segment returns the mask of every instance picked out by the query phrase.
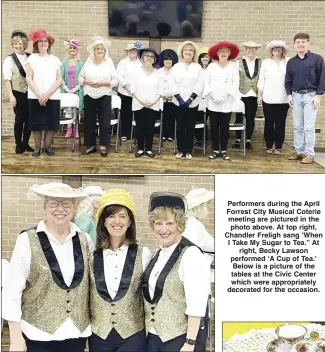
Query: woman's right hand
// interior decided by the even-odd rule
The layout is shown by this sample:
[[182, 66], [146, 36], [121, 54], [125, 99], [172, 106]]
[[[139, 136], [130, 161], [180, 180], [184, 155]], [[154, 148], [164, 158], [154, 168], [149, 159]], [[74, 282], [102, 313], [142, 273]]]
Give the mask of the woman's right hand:
[[27, 351], [27, 349], [25, 341], [23, 337], [21, 336], [20, 338], [14, 341], [11, 341], [10, 346], [9, 352], [23, 352]]
[[258, 97], [257, 101], [258, 105], [258, 106], [262, 106], [262, 95], [259, 94]]
[[11, 96], [10, 97], [10, 102], [13, 107], [16, 107], [16, 99], [14, 95], [13, 95]]

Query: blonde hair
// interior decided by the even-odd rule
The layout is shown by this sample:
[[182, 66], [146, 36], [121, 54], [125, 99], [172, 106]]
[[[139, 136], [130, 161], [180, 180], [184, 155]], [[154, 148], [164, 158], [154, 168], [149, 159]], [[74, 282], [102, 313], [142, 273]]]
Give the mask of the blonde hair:
[[[281, 59], [285, 59], [287, 54], [287, 50], [285, 48], [281, 47], [282, 48], [282, 52]], [[269, 57], [272, 58], [273, 58], [273, 47], [269, 52]]]
[[78, 61], [80, 59], [80, 55], [79, 48], [73, 45], [66, 45], [66, 57], [64, 58], [69, 59], [71, 58], [69, 53], [69, 49], [70, 47], [74, 47], [76, 49], [77, 53], [76, 58], [77, 56]]
[[80, 215], [85, 214], [89, 215], [92, 217], [94, 217], [95, 213], [95, 209], [93, 205], [93, 201], [96, 200], [100, 201], [100, 196], [94, 195], [95, 196], [90, 196], [84, 199], [77, 204], [75, 217], [73, 218], [77, 219]]
[[22, 37], [18, 35], [17, 35], [12, 38], [11, 39], [11, 46], [13, 46], [13, 45], [16, 41], [21, 40], [23, 44], [24, 50], [26, 50], [28, 46], [28, 40], [24, 37]]
[[175, 221], [176, 221], [177, 228], [179, 231], [181, 233], [185, 231], [186, 223], [187, 219], [183, 210], [182, 209], [177, 207], [175, 208], [164, 206], [163, 206], [155, 208], [152, 212], [149, 213], [149, 222], [152, 230], [154, 226], [154, 222], [157, 220], [167, 220], [169, 214], [173, 216]]

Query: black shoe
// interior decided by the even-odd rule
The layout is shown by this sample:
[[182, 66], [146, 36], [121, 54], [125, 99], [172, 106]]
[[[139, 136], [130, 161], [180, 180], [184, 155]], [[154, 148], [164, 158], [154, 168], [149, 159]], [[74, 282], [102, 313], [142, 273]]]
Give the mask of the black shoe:
[[96, 147], [94, 146], [90, 147], [89, 147], [80, 155], [87, 155], [93, 153], [97, 152], [96, 151]]
[[15, 149], [15, 153], [18, 154], [23, 154], [25, 150], [25, 149], [24, 147], [20, 145], [16, 145]]
[[101, 149], [100, 152], [100, 153], [102, 157], [107, 157], [108, 153], [107, 154], [107, 150], [105, 150]]
[[173, 142], [175, 140], [173, 138], [169, 137], [167, 139], [168, 142]]
[[162, 138], [163, 142], [165, 142], [167, 138], [165, 137]]
[[252, 150], [252, 146], [251, 141], [246, 141], [246, 149], [248, 150]]
[[230, 160], [230, 158], [226, 151], [222, 151], [221, 154], [221, 158], [223, 158], [225, 160]]
[[240, 149], [240, 141], [237, 141], [237, 140], [233, 143], [232, 148], [235, 149]]
[[215, 159], [220, 158], [220, 152], [218, 151], [213, 151], [209, 156], [208, 158], [211, 159]]
[[151, 158], [154, 158], [155, 156], [155, 154], [150, 151], [146, 151], [146, 155]]
[[33, 157], [39, 157], [41, 152], [42, 151], [38, 148], [35, 148], [32, 154]]
[[144, 155], [144, 151], [140, 151], [142, 152], [138, 151], [135, 153], [135, 157], [140, 157]]
[[54, 156], [54, 152], [52, 148], [50, 147], [44, 149], [45, 153], [49, 156]]
[[28, 143], [25, 147], [26, 151], [29, 152], [33, 152], [34, 151], [34, 147], [33, 149]]

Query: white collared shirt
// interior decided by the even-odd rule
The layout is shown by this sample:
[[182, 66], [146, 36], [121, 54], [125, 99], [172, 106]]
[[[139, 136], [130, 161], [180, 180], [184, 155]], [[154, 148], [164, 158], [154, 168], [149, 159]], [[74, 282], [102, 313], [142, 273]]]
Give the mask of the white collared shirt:
[[132, 60], [128, 57], [127, 57], [119, 61], [117, 68], [117, 72], [119, 83], [118, 88], [118, 92], [123, 95], [131, 97], [131, 95], [127, 90], [123, 88], [126, 84], [130, 84], [129, 80], [130, 78], [135, 69], [142, 67], [143, 65], [139, 59], [133, 60]]
[[289, 99], [286, 93], [285, 86], [285, 80], [287, 60], [283, 59], [278, 63], [274, 60], [269, 58], [262, 61], [258, 83], [258, 87], [262, 92], [263, 102], [270, 104], [283, 104], [288, 103]]
[[[251, 77], [253, 76], [255, 69], [255, 60], [259, 59], [256, 57], [253, 61], [249, 59], [244, 56], [243, 55], [242, 59], [245, 59], [247, 64], [249, 73]], [[241, 97], [257, 97], [256, 93], [251, 89], [245, 94], [241, 93]], [[236, 61], [236, 62], [239, 68], [239, 60]]]
[[[122, 275], [127, 254], [129, 246], [124, 244], [115, 252], [110, 249], [103, 249], [104, 268], [105, 280], [108, 291], [113, 300], [116, 295], [119, 288]], [[150, 260], [151, 256], [150, 250], [146, 247], [143, 247], [142, 256], [142, 263], [143, 271], [145, 270]]]
[[[3, 284], [2, 301], [2, 317], [9, 321], [20, 322], [22, 332], [31, 340], [42, 341], [64, 340], [71, 338], [87, 337], [91, 335], [91, 329], [90, 325], [82, 332], [75, 326], [70, 318], [66, 319], [54, 334], [50, 334], [35, 327], [22, 319], [21, 302], [23, 290], [26, 288], [26, 283], [30, 273], [31, 257], [31, 251], [28, 232], [24, 232], [17, 237], [16, 244], [12, 255], [5, 281]], [[70, 222], [70, 233], [62, 244], [51, 234], [48, 231], [44, 221], [40, 221], [38, 225], [36, 231], [44, 231], [48, 237], [52, 248], [57, 259], [61, 270], [64, 281], [69, 287], [74, 275], [75, 267], [72, 238], [76, 235], [76, 231], [82, 231], [74, 224]], [[91, 252], [93, 249], [93, 244], [90, 236], [86, 234], [89, 246]]]
[[[12, 74], [14, 67], [16, 67], [16, 65], [14, 63], [12, 56], [8, 56], [4, 61], [3, 66], [3, 74], [4, 80], [8, 80], [11, 81], [12, 79]], [[16, 53], [16, 55], [24, 70], [26, 69], [27, 56], [26, 53], [22, 54], [23, 55]]]
[[[189, 316], [201, 317], [205, 316], [208, 298], [210, 291], [210, 268], [208, 262], [201, 251], [196, 246], [191, 246], [185, 250], [185, 252], [181, 259], [178, 271], [179, 279], [184, 286], [186, 305], [187, 306], [185, 314]], [[167, 248], [161, 248], [158, 259], [155, 264], [149, 278], [149, 293], [152, 300], [153, 297], [157, 281], [160, 274], [179, 242]], [[155, 329], [151, 328], [150, 333], [157, 334]]]
[[163, 67], [158, 70], [159, 72], [160, 78], [162, 81], [162, 85], [163, 89], [162, 94], [163, 96], [168, 95], [172, 95], [173, 90], [173, 86], [174, 74], [173, 67], [171, 67], [171, 69], [167, 71], [164, 67]]

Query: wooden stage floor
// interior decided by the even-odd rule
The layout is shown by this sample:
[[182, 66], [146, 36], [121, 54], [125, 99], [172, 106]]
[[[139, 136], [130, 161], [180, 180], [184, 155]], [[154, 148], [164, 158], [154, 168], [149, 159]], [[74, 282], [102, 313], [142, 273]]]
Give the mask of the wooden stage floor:
[[[261, 137], [252, 140], [254, 151], [248, 151], [245, 160], [241, 151], [229, 150], [231, 160], [227, 161], [219, 159], [209, 161], [210, 146], [207, 150], [207, 156], [203, 157], [203, 150], [194, 150], [192, 160], [175, 160], [173, 153], [173, 143], [165, 142], [161, 154], [152, 159], [145, 155], [136, 159], [134, 155], [135, 149], [134, 145], [132, 154], [128, 153], [129, 142], [123, 143], [119, 148], [118, 153], [114, 152], [114, 146], [108, 148], [109, 155], [105, 158], [101, 157], [99, 153], [83, 156], [79, 155], [84, 149], [83, 144], [80, 148], [77, 142], [75, 153], [71, 152], [72, 140], [56, 136], [53, 145], [56, 155], [51, 157], [44, 154], [37, 158], [32, 157], [31, 152], [20, 155], [15, 154], [13, 137], [2, 137], [2, 174], [9, 174], [202, 174], [235, 173], [291, 173], [325, 173], [325, 168], [315, 162], [309, 165], [304, 165], [297, 161], [288, 161], [288, 157], [293, 151], [292, 147], [285, 145], [281, 155], [267, 155]], [[153, 143], [157, 147], [157, 139]], [[232, 143], [233, 137], [229, 141]], [[31, 146], [33, 142], [31, 137]]]

